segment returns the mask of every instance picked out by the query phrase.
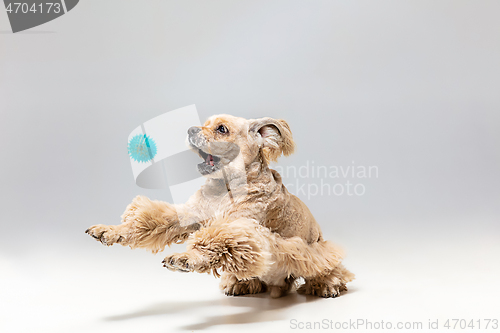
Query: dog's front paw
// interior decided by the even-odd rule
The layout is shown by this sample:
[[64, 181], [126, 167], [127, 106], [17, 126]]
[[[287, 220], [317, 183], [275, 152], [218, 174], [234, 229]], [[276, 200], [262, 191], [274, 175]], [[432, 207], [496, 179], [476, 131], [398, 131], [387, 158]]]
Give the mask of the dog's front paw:
[[194, 270], [194, 266], [192, 262], [191, 263], [189, 254], [185, 253], [177, 253], [166, 257], [162, 262], [164, 267], [172, 271], [189, 272]]
[[100, 224], [89, 227], [85, 232], [94, 238], [102, 243], [103, 245], [110, 246], [116, 243], [121, 243], [126, 239], [118, 233], [114, 226], [108, 226]]

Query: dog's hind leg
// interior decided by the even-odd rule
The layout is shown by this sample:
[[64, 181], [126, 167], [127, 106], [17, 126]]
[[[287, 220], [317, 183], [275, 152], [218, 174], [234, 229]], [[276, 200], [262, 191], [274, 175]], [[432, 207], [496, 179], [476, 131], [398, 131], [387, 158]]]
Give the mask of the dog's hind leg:
[[[343, 290], [347, 290], [346, 283], [354, 279], [354, 275], [344, 268], [341, 262], [343, 257], [343, 253], [338, 247], [327, 241], [322, 240], [309, 244], [299, 237], [285, 238], [276, 236], [276, 244], [274, 252], [276, 259], [276, 264], [283, 272], [287, 276], [303, 277], [306, 283], [300, 287], [297, 292], [301, 293], [325, 297], [335, 297]], [[264, 281], [271, 287], [274, 283], [268, 281], [268, 277], [264, 277]], [[274, 292], [279, 296], [280, 290]]]
[[233, 221], [217, 221], [210, 226], [199, 230], [191, 235], [187, 242], [187, 251], [183, 253], [173, 254], [165, 258], [163, 262], [165, 267], [174, 271], [193, 272], [212, 272], [215, 276], [219, 276], [219, 271], [231, 273], [239, 281], [261, 276], [267, 272], [271, 265], [271, 258], [268, 228], [261, 227], [255, 220], [245, 219], [238, 219]]
[[168, 245], [175, 243], [182, 243], [188, 238], [190, 234], [200, 228], [200, 223], [195, 223], [184, 225], [179, 224], [178, 207], [165, 202], [157, 201], [153, 201], [143, 196], [137, 196], [127, 208], [122, 216], [122, 224], [109, 226], [100, 224], [93, 226], [86, 230], [87, 233], [98, 240], [103, 244], [109, 246], [116, 243], [133, 248], [142, 248], [147, 249], [155, 253], [162, 250]]

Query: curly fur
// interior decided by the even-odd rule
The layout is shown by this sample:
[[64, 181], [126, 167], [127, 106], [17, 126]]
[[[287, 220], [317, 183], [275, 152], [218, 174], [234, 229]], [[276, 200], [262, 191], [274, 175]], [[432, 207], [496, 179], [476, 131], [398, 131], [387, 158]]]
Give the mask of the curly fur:
[[[340, 248], [324, 240], [319, 226], [305, 204], [287, 191], [278, 172], [269, 168], [268, 163], [276, 160], [279, 156], [292, 154], [295, 148], [289, 125], [285, 121], [268, 118], [248, 120], [227, 115], [218, 115], [210, 118], [202, 127], [190, 129], [188, 138], [192, 149], [204, 159], [206, 184], [183, 205], [174, 205], [160, 201], [154, 201], [142, 196], [136, 197], [122, 215], [122, 224], [115, 226], [95, 225], [85, 231], [105, 245], [119, 244], [133, 248], [143, 248], [156, 253], [173, 244], [187, 241], [187, 252], [168, 255], [163, 262], [165, 267], [173, 271], [211, 273], [217, 277], [222, 276], [220, 288], [228, 295], [241, 295], [269, 291], [272, 297], [280, 297], [289, 292], [299, 277], [306, 281], [296, 290], [301, 293], [325, 297], [335, 297], [347, 289], [346, 284], [354, 279], [354, 275], [342, 266], [343, 253]], [[211, 154], [217, 158], [217, 165], [209, 165]]]

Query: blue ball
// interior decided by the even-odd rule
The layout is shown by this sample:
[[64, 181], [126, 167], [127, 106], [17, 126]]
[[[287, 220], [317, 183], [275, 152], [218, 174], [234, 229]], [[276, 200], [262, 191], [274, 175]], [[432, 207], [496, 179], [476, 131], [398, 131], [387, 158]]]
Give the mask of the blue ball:
[[151, 160], [156, 156], [157, 152], [157, 148], [156, 144], [154, 140], [148, 136], [144, 134], [134, 136], [129, 142], [128, 145], [128, 152], [131, 158], [136, 161], [140, 163], [144, 162], [145, 163]]

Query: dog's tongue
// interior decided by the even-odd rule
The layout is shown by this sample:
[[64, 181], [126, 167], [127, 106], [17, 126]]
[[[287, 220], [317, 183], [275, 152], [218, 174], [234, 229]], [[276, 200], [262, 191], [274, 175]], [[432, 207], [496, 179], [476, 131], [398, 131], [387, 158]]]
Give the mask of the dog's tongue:
[[213, 156], [209, 154], [206, 159], [206, 164], [208, 164], [212, 166], [214, 166], [213, 157]]

